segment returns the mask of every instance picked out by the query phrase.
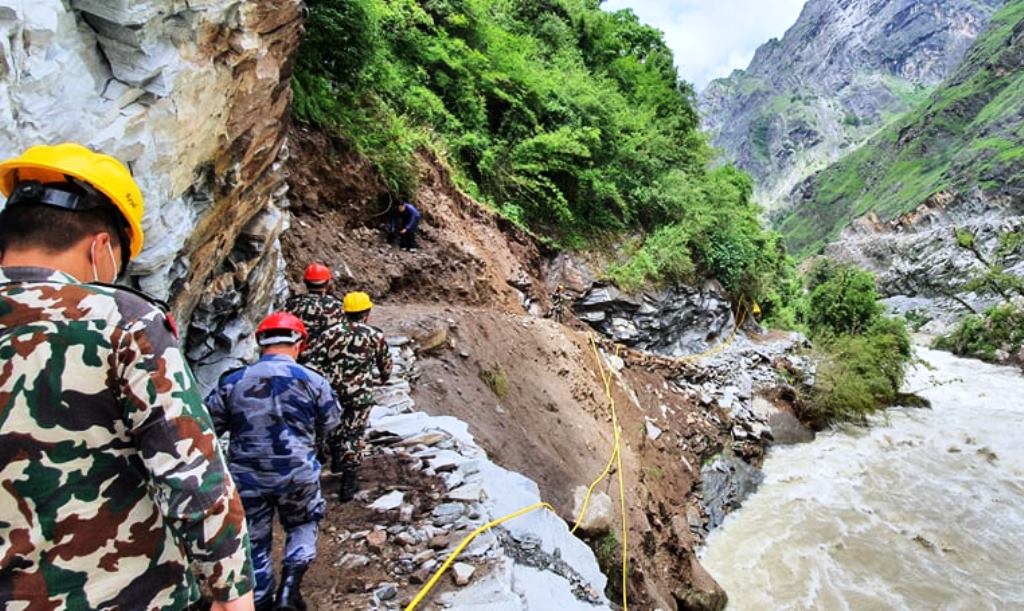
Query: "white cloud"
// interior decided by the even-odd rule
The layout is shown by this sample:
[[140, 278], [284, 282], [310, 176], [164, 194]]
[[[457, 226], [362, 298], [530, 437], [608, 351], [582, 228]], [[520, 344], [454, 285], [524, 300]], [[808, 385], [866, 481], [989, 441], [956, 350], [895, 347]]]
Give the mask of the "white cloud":
[[663, 31], [667, 42], [674, 52], [681, 76], [701, 89], [712, 79], [728, 75], [733, 69], [746, 67], [752, 58], [756, 48], [773, 37], [780, 37], [796, 21], [805, 0], [607, 0], [602, 6], [605, 10], [632, 9], [642, 21]]

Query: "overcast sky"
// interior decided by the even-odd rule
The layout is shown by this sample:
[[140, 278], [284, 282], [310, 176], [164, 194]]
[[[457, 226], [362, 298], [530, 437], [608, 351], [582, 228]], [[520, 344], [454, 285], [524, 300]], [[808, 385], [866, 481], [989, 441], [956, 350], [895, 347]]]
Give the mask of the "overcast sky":
[[774, 37], [780, 37], [796, 21], [805, 0], [607, 0], [602, 7], [608, 10], [631, 8], [642, 21], [664, 31], [668, 45], [673, 49], [681, 76], [695, 85], [699, 91], [712, 79], [729, 75], [733, 69], [746, 67], [758, 46]]

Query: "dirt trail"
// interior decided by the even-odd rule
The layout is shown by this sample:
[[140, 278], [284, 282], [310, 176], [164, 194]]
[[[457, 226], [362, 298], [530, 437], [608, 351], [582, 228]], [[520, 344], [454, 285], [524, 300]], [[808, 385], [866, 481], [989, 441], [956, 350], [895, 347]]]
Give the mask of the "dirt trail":
[[292, 227], [283, 238], [288, 277], [293, 289], [299, 288], [305, 263], [315, 257], [328, 263], [341, 275], [335, 290], [342, 292], [359, 288], [390, 304], [417, 301], [485, 305], [513, 310], [521, 305], [521, 296], [508, 282], [522, 277], [538, 288], [532, 297], [546, 303], [549, 297], [540, 288], [542, 249], [528, 234], [490, 212], [452, 186], [447, 170], [433, 159], [424, 161], [420, 189], [413, 201], [423, 214], [416, 253], [407, 253], [387, 245], [384, 229], [389, 209], [399, 203], [374, 179], [375, 173], [369, 165], [351, 155], [337, 151], [336, 144], [321, 133], [297, 130], [290, 141], [294, 153], [289, 167], [293, 218]]
[[[418, 409], [437, 415], [452, 415], [470, 424], [470, 431], [495, 462], [537, 481], [543, 495], [567, 520], [572, 517], [574, 488], [587, 485], [606, 465], [613, 443], [609, 408], [585, 332], [524, 313], [523, 294], [511, 285], [527, 286], [526, 293], [545, 309], [549, 302], [542, 274], [545, 252], [533, 239], [456, 190], [442, 166], [428, 159], [416, 201], [424, 215], [420, 253], [400, 253], [385, 244], [380, 228], [389, 197], [366, 164], [336, 150], [337, 144], [316, 133], [300, 132], [293, 138], [291, 168], [294, 219], [284, 241], [290, 282], [296, 283], [307, 261], [321, 260], [342, 272], [335, 291], [368, 290], [378, 303], [370, 320], [392, 334], [418, 339], [420, 376], [413, 393]], [[695, 551], [705, 518], [699, 504], [701, 463], [731, 444], [729, 415], [670, 384], [658, 367], [625, 366], [613, 387], [621, 422], [629, 520], [631, 606], [640, 609], [719, 609], [725, 602], [724, 593], [698, 563]], [[329, 548], [310, 577], [314, 592], [329, 592], [336, 605], [339, 589], [366, 587], [356, 580], [340, 581], [331, 563], [341, 550]], [[618, 598], [617, 554], [606, 540], [593, 542], [610, 580], [609, 597]], [[347, 509], [339, 519], [347, 530], [362, 518], [370, 529], [375, 516]], [[598, 488], [616, 498], [617, 491], [610, 479]], [[656, 435], [647, 424], [656, 423]]]

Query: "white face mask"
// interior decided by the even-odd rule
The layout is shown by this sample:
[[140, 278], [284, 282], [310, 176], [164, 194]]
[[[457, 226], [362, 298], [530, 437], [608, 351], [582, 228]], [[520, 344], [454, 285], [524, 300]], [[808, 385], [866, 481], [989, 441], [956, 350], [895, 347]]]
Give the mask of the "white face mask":
[[[108, 250], [108, 253], [114, 273], [113, 277], [109, 281], [109, 283], [114, 283], [120, 275], [120, 269], [114, 254], [109, 240], [106, 245]], [[96, 265], [95, 248], [95, 241], [91, 244], [92, 265], [92, 269], [94, 277], [94, 282], [101, 282]]]

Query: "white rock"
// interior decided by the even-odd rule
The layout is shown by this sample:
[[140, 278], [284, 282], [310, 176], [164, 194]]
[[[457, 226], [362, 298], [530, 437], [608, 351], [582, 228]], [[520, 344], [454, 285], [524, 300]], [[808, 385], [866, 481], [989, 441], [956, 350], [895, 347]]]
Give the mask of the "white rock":
[[452, 575], [454, 583], [458, 586], [467, 586], [476, 570], [474, 566], [464, 563], [458, 562], [451, 566]]
[[648, 438], [653, 441], [657, 440], [661, 436], [663, 431], [657, 426], [649, 419], [645, 419], [645, 427]]
[[368, 507], [371, 509], [382, 512], [390, 511], [399, 508], [404, 501], [405, 497], [404, 493], [400, 491], [394, 491], [379, 498]]
[[[580, 530], [585, 533], [593, 535], [601, 535], [611, 531], [615, 514], [614, 505], [610, 496], [605, 492], [595, 490], [591, 495], [584, 518], [580, 524]], [[586, 486], [578, 486], [574, 491], [574, 506], [573, 515], [574, 521], [580, 514], [587, 490]]]

